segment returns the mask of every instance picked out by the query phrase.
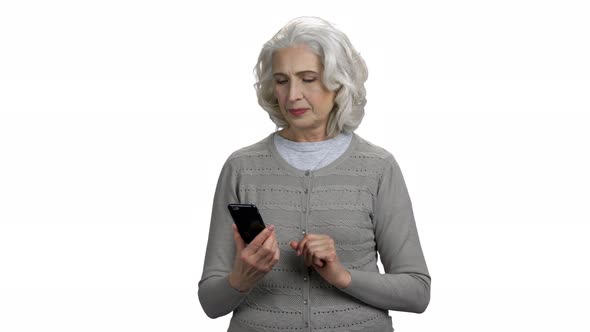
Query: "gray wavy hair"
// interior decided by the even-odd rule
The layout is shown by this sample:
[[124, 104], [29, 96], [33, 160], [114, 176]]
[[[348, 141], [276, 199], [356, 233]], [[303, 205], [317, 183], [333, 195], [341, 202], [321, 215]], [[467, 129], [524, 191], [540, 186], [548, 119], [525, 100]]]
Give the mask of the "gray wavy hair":
[[264, 45], [261, 51], [254, 71], [257, 81], [254, 86], [256, 91], [259, 104], [269, 115], [272, 121], [280, 128], [286, 128], [288, 124], [280, 110], [277, 99], [274, 94], [273, 89], [274, 83], [272, 73], [272, 57], [277, 50], [304, 44], [319, 57], [324, 68], [322, 82], [329, 90], [336, 92], [335, 105], [329, 116], [327, 127], [327, 137], [333, 137], [342, 132], [353, 132], [360, 124], [364, 116], [364, 107], [366, 103], [366, 92], [364, 84], [368, 77], [368, 69], [360, 54], [356, 51], [347, 36], [327, 21], [317, 17], [299, 17], [289, 22], [268, 41]]

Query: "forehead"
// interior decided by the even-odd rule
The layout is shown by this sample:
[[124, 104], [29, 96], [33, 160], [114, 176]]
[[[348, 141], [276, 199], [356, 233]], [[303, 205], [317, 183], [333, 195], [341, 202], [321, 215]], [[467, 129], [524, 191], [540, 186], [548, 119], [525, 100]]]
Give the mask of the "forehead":
[[273, 74], [279, 73], [288, 74], [293, 74], [305, 71], [310, 71], [321, 72], [323, 66], [322, 65], [319, 57], [315, 54], [305, 45], [301, 45], [277, 50], [274, 54], [272, 60], [272, 68]]

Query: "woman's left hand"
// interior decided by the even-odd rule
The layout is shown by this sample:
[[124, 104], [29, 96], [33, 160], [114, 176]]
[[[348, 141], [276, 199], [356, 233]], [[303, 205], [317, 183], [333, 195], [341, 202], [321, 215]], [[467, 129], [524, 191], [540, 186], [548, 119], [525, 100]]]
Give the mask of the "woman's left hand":
[[336, 251], [334, 240], [329, 235], [315, 234], [306, 234], [304, 238], [300, 241], [291, 241], [290, 246], [297, 251], [297, 256], [304, 255], [304, 259], [306, 266], [313, 266], [318, 273], [328, 282], [334, 286], [343, 289], [348, 287], [351, 281], [351, 276], [347, 269], [340, 263]]

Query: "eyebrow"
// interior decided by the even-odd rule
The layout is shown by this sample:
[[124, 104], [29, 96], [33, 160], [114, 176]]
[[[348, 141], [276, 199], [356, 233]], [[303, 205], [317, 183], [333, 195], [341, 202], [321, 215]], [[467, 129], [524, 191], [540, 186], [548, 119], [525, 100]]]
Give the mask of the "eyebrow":
[[[307, 74], [320, 74], [316, 72], [311, 70], [306, 70], [304, 71], [300, 71], [294, 74], [298, 76], [299, 76]], [[281, 75], [284, 76], [288, 76], [287, 74], [280, 72], [275, 72], [277, 73], [273, 73], [273, 76]]]

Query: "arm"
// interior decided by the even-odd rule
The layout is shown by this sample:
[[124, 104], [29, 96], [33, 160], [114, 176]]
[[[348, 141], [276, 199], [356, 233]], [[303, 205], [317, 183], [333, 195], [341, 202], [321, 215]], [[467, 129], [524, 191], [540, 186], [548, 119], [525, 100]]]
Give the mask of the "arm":
[[430, 298], [430, 278], [420, 244], [410, 199], [401, 171], [396, 161], [392, 159], [390, 167], [385, 170], [378, 189], [375, 204], [374, 227], [378, 252], [385, 270], [385, 274], [354, 270], [349, 270], [351, 277], [351, 284], [342, 291], [376, 307], [391, 310], [421, 313], [427, 308]]
[[236, 249], [233, 237], [232, 219], [226, 204], [239, 202], [237, 195], [237, 185], [232, 165], [228, 159], [223, 167], [218, 181], [214, 199], [207, 246], [202, 277], [199, 283], [198, 297], [205, 312], [210, 318], [216, 318], [230, 313], [238, 306], [248, 293], [239, 291], [230, 286], [228, 278], [233, 266]]

